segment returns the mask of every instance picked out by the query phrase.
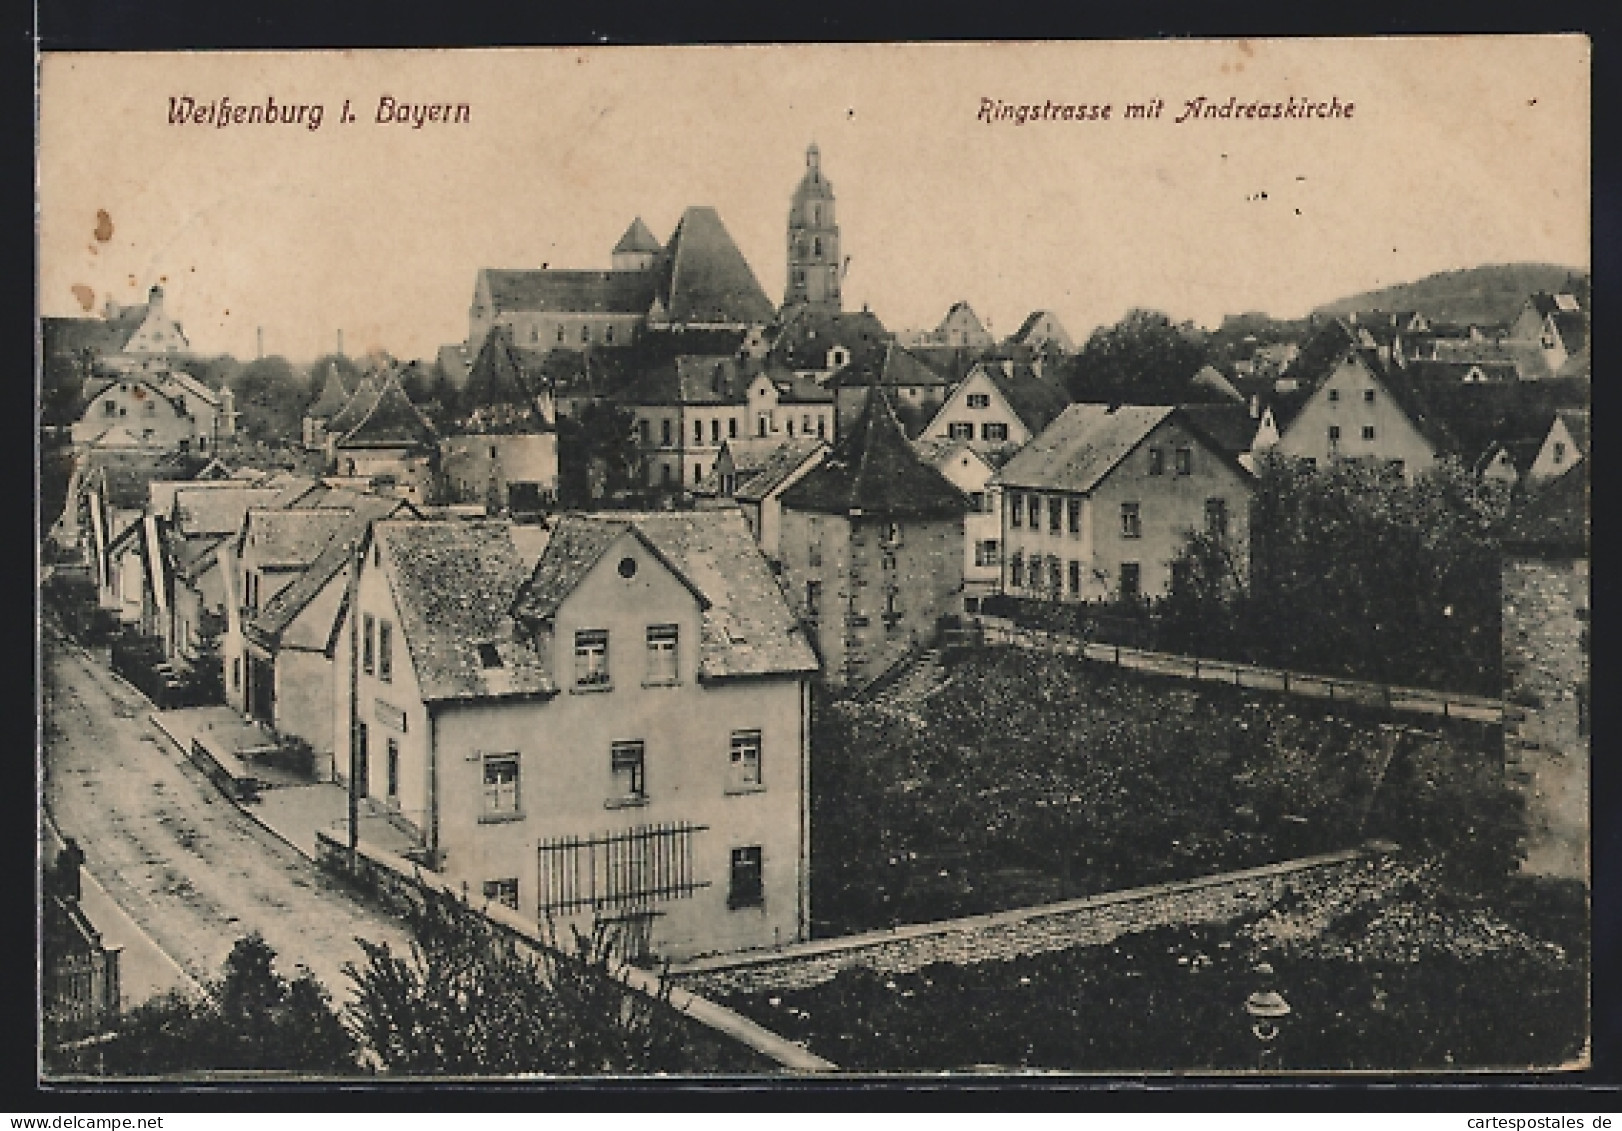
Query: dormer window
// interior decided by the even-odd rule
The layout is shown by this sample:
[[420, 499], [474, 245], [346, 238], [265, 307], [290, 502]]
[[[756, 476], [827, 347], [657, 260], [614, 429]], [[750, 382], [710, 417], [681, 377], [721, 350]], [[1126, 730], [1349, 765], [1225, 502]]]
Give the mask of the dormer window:
[[481, 667], [485, 670], [504, 667], [503, 662], [496, 644], [492, 642], [481, 642], [477, 647]]

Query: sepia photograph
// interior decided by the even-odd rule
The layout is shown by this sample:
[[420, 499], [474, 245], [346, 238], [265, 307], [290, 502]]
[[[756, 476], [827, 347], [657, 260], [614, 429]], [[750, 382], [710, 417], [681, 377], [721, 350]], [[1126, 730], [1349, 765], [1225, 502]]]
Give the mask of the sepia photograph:
[[840, 1078], [1569, 1079], [1592, 1067], [1590, 698], [1591, 42], [1581, 34], [1421, 37], [41, 53], [37, 129], [37, 1079], [43, 1088], [197, 1083]]

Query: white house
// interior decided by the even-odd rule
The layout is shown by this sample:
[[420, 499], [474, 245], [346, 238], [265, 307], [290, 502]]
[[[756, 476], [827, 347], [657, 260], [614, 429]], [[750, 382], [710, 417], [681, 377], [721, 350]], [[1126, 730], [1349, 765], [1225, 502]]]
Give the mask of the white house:
[[631, 947], [674, 959], [786, 943], [807, 937], [809, 926], [809, 685], [817, 662], [738, 511], [714, 510], [679, 513], [566, 515], [551, 532], [497, 520], [377, 523], [364, 549], [353, 609], [336, 639], [340, 665], [354, 664], [355, 697], [343, 696], [335, 723], [340, 774], [354, 765], [354, 786], [419, 841], [422, 860], [478, 895], [563, 927], [600, 918], [625, 924]]

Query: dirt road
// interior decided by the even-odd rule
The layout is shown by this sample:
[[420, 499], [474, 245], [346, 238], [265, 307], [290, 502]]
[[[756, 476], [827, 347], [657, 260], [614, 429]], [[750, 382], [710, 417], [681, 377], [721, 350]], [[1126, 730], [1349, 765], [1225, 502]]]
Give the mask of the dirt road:
[[76, 838], [87, 855], [86, 868], [159, 947], [198, 980], [216, 977], [235, 940], [256, 929], [276, 951], [278, 970], [291, 977], [301, 965], [311, 970], [339, 1002], [349, 998], [351, 983], [342, 972], [343, 963], [363, 959], [355, 937], [388, 943], [399, 954], [408, 946], [405, 928], [396, 920], [353, 899], [311, 863], [234, 806], [163, 740], [147, 717], [151, 703], [46, 628], [44, 635], [44, 730], [47, 806], [64, 834]]

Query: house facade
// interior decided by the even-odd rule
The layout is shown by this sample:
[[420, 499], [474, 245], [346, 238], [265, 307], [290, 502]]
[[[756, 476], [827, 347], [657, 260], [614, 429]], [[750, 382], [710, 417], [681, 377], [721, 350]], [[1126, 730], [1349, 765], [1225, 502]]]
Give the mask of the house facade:
[[[335, 729], [353, 737], [353, 780], [370, 804], [382, 807], [422, 842], [424, 859], [475, 894], [566, 930], [598, 918], [623, 923], [633, 949], [673, 959], [775, 945], [807, 937], [809, 926], [809, 681], [816, 663], [737, 512], [564, 516], [541, 547], [524, 529], [501, 521], [378, 523], [366, 548], [356, 590], [357, 619], [338, 635], [341, 656], [358, 640], [354, 700], [344, 702]], [[467, 599], [444, 603], [449, 587]]]
[[1437, 428], [1410, 397], [1401, 397], [1398, 379], [1365, 350], [1350, 348], [1342, 353], [1292, 417], [1282, 423], [1275, 449], [1281, 454], [1322, 468], [1341, 459], [1367, 460], [1398, 468], [1410, 480], [1430, 469], [1445, 450], [1445, 443]]
[[996, 481], [1002, 489], [1003, 592], [1016, 596], [1066, 602], [1125, 600], [1161, 596], [1170, 590], [1173, 564], [1191, 532], [1209, 531], [1226, 537], [1242, 567], [1247, 560], [1249, 499], [1252, 491], [1250, 474], [1171, 407], [1076, 404], [1001, 468]]
[[783, 493], [779, 549], [783, 590], [815, 640], [824, 680], [835, 686], [861, 686], [877, 677], [913, 649], [934, 641], [941, 616], [960, 611], [963, 587], [965, 496], [911, 448], [886, 394], [878, 392], [863, 415], [818, 466]]
[[1548, 430], [1527, 472], [1528, 482], [1543, 483], [1557, 478], [1586, 459], [1590, 438], [1590, 416], [1588, 410], [1562, 409], [1556, 412]]
[[913, 442], [921, 457], [937, 470], [965, 496], [969, 505], [964, 521], [963, 600], [965, 613], [978, 613], [981, 600], [999, 591], [1002, 559], [1002, 490], [995, 481], [996, 466], [991, 459], [964, 440], [942, 439], [924, 439]]
[[128, 434], [128, 443], [153, 448], [208, 452], [226, 435], [220, 395], [184, 373], [160, 363], [149, 368], [139, 367], [90, 381], [84, 392], [86, 406], [80, 419], [71, 427], [71, 437], [76, 444], [108, 444], [115, 435]]
[[1008, 454], [1021, 448], [1046, 427], [1071, 401], [1059, 382], [1039, 377], [1030, 365], [1006, 360], [992, 360], [976, 363], [962, 382], [952, 389], [921, 435], [926, 438], [964, 442], [978, 452]]

